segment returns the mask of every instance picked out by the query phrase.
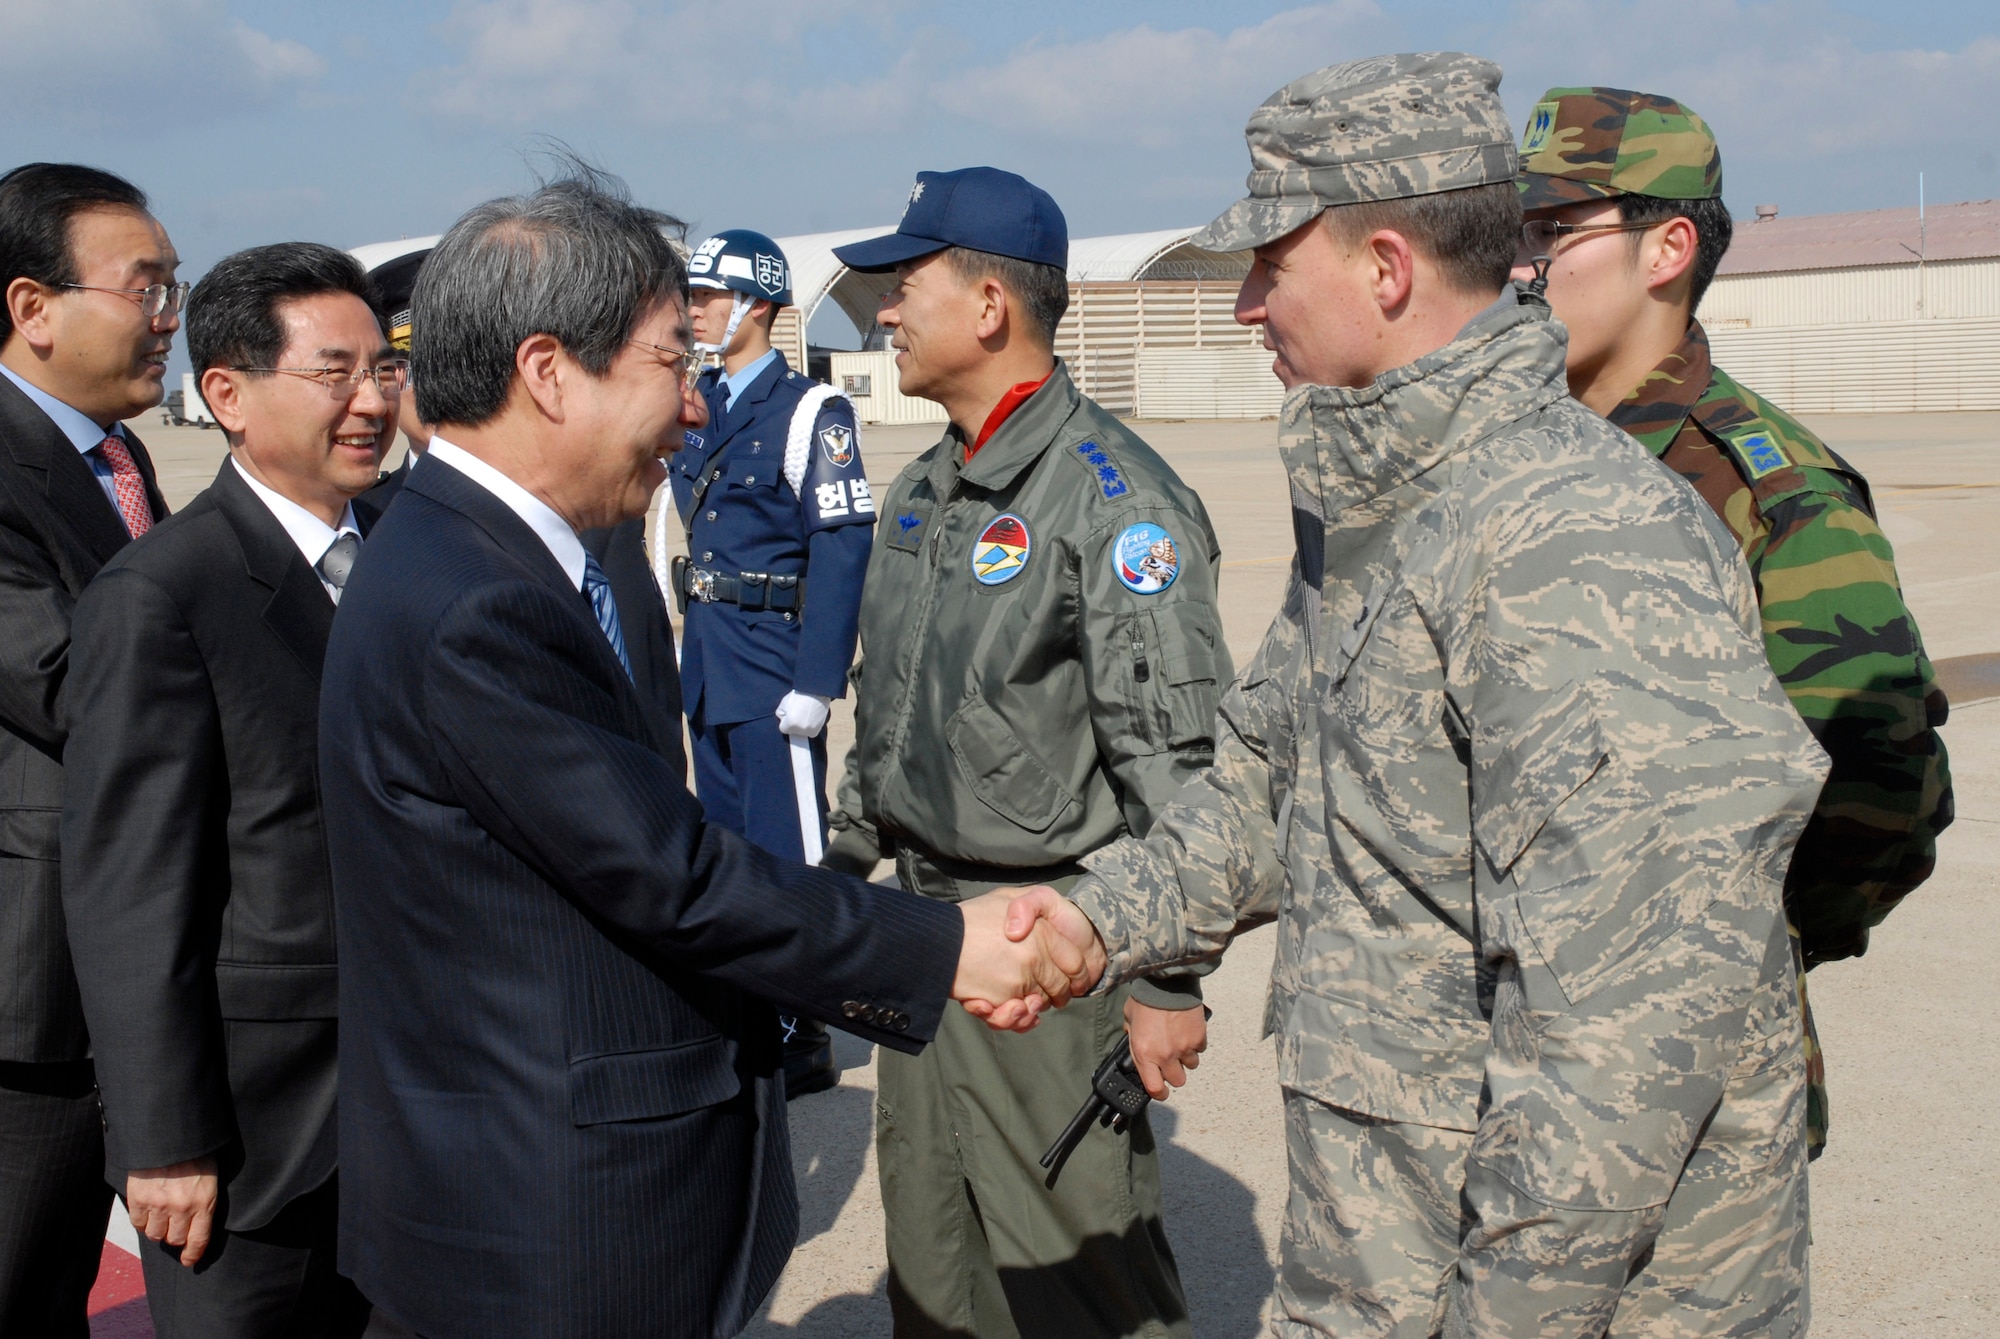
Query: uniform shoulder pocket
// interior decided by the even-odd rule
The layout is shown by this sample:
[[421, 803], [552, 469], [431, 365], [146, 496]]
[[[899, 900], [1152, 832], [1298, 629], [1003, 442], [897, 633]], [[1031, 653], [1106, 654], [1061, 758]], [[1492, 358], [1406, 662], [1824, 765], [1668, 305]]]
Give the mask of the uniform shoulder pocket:
[[1029, 751], [1002, 718], [982, 698], [968, 700], [946, 724], [946, 739], [956, 764], [967, 785], [983, 803], [1009, 821], [1030, 832], [1044, 832], [1076, 800], [1058, 778]]

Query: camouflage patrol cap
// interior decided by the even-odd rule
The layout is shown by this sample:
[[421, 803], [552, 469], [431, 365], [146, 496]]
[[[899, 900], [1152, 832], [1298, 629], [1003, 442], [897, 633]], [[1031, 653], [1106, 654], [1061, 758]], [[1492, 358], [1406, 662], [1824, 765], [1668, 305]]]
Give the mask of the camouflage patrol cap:
[[1718, 145], [1707, 124], [1697, 114], [1671, 98], [1614, 88], [1550, 88], [1532, 111], [1520, 145], [1522, 202], [1525, 209], [1537, 209], [1631, 194], [1678, 200], [1719, 198], [1723, 176]]
[[1511, 128], [1497, 93], [1502, 71], [1490, 62], [1459, 52], [1383, 55], [1332, 66], [1302, 77], [1275, 92], [1251, 114], [1245, 132], [1253, 166], [1247, 178], [1248, 195], [1191, 239], [1195, 246], [1218, 251], [1248, 250], [1282, 237], [1334, 206], [1406, 198], [1511, 180], [1517, 168]]

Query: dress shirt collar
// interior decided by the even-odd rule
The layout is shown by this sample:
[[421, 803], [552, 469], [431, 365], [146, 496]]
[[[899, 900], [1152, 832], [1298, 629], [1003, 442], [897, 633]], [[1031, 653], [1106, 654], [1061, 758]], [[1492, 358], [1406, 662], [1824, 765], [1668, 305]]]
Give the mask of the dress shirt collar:
[[777, 358], [778, 352], [774, 346], [756, 360], [734, 373], [726, 374], [723, 378], [725, 389], [725, 410], [733, 409], [734, 402], [739, 395], [750, 387]]
[[[360, 535], [351, 504], [344, 506], [338, 527], [330, 527], [320, 518], [296, 502], [276, 492], [252, 476], [232, 453], [231, 462], [239, 475], [278, 521], [317, 576], [319, 562], [340, 534], [352, 532], [359, 539]], [[334, 588], [321, 577], [322, 583], [333, 596]]]
[[576, 533], [558, 513], [495, 467], [438, 436], [434, 436], [425, 457], [451, 466], [482, 487], [517, 514], [544, 543], [573, 586], [581, 592], [586, 562], [586, 552]]
[[81, 412], [24, 379], [10, 368], [0, 363], [0, 374], [4, 375], [34, 403], [46, 413], [80, 453], [86, 454], [98, 447], [107, 435], [115, 434], [123, 438], [125, 434], [122, 424], [114, 424], [109, 431]]

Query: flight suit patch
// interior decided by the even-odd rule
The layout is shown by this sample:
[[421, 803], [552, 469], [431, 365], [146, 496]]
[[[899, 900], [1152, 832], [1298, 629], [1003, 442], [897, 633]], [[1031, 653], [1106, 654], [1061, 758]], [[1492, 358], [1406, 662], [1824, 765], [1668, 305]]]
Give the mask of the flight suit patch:
[[898, 510], [885, 530], [887, 546], [907, 551], [917, 551], [921, 546], [931, 511], [931, 504], [924, 502], [910, 502]]
[[1075, 448], [1080, 457], [1092, 468], [1098, 486], [1104, 498], [1110, 500], [1130, 493], [1130, 487], [1106, 452], [1095, 441], [1085, 441]]
[[1024, 570], [1032, 548], [1032, 540], [1024, 521], [1016, 515], [1008, 513], [998, 516], [986, 526], [972, 546], [971, 563], [974, 576], [982, 585], [995, 586], [1012, 580]]
[[1179, 563], [1175, 542], [1169, 532], [1154, 523], [1142, 522], [1127, 527], [1112, 544], [1112, 562], [1115, 575], [1128, 589], [1140, 594], [1155, 594], [1163, 592], [1173, 584], [1178, 574]]

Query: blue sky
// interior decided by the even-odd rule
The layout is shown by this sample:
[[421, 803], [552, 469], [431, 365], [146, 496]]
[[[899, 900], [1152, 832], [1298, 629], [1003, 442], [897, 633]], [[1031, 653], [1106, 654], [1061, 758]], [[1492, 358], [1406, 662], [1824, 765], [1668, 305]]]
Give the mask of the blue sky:
[[1710, 119], [1723, 145], [1727, 200], [1740, 215], [1767, 201], [1794, 215], [1913, 203], [1920, 168], [1933, 202], [2000, 196], [2000, 6], [1960, 0], [1887, 6], [1832, 0], [1342, 0], [1314, 5], [1024, 1], [1014, 4], [756, 0], [691, 5], [650, 0], [353, 0], [339, 7], [277, 0], [5, 0], [0, 6], [0, 165], [36, 159], [84, 160], [128, 175], [148, 191], [194, 279], [222, 253], [257, 242], [301, 238], [346, 245], [438, 231], [469, 204], [528, 184], [524, 156], [541, 136], [557, 136], [627, 179], [640, 200], [685, 216], [697, 234], [742, 225], [779, 235], [894, 220], [916, 170], [988, 162], [1025, 173], [1057, 196], [1076, 236], [1200, 224], [1236, 198], [1247, 165], [1240, 132], [1248, 111], [1283, 82], [1324, 64], [1387, 50], [1457, 48], [1492, 57], [1507, 71], [1501, 92], [1518, 122], [1546, 85], [1602, 82], [1677, 95]]

